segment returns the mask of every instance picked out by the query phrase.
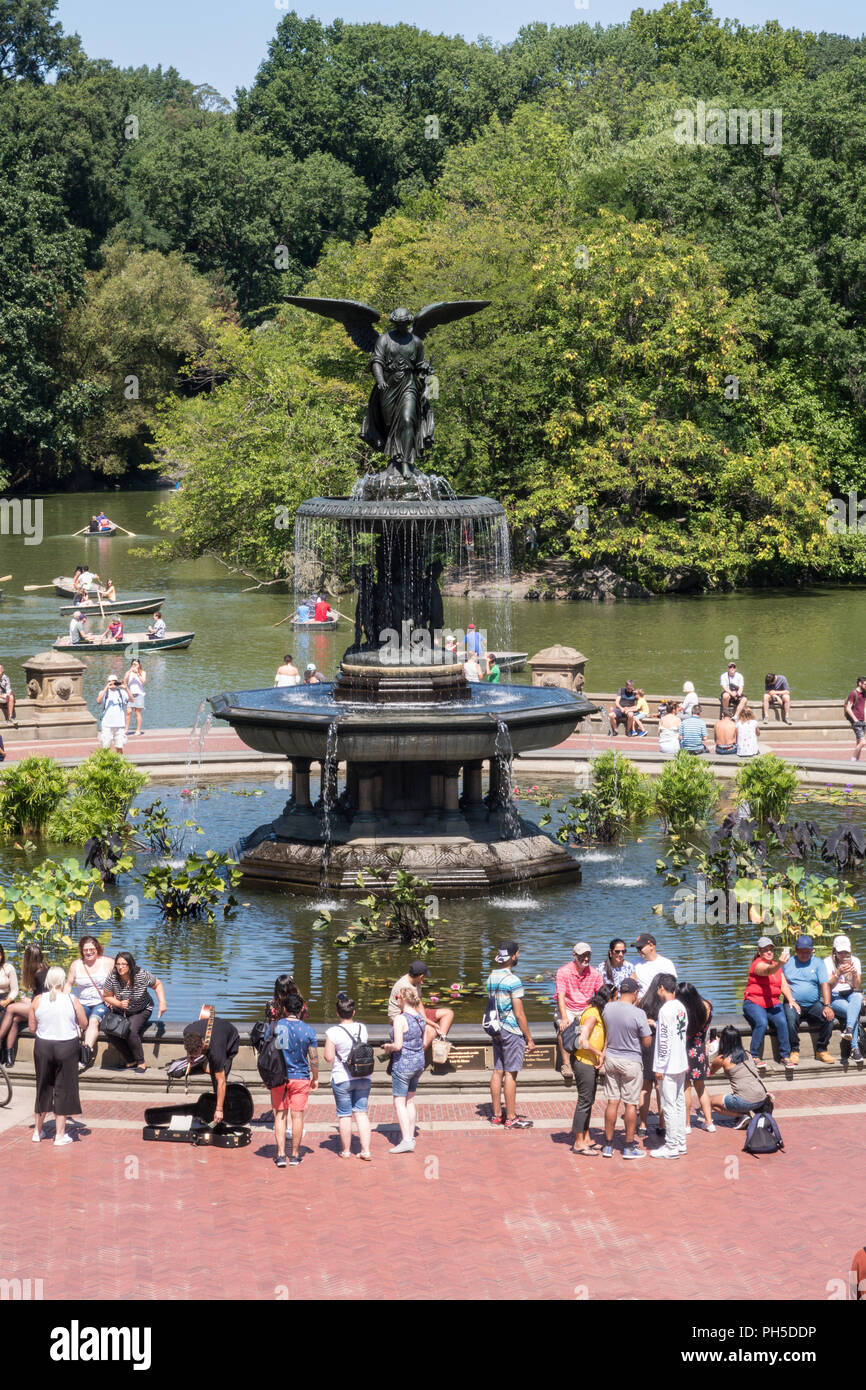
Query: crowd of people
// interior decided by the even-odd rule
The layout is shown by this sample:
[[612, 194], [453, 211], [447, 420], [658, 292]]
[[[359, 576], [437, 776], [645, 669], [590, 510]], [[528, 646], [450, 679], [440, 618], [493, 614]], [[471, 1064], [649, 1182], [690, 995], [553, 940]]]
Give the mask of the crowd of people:
[[[622, 937], [612, 940], [603, 960], [593, 966], [591, 945], [581, 940], [555, 976], [555, 1015], [563, 1078], [576, 1086], [571, 1151], [578, 1156], [614, 1156], [616, 1125], [622, 1108], [625, 1159], [683, 1157], [694, 1127], [715, 1133], [715, 1117], [725, 1115], [744, 1128], [753, 1113], [773, 1110], [762, 1052], [768, 1027], [777, 1034], [780, 1063], [788, 1070], [799, 1064], [799, 1029], [805, 1024], [816, 1030], [816, 1060], [825, 1065], [836, 1064], [827, 1047], [837, 1019], [854, 1061], [861, 1061], [860, 1022], [863, 1000], [860, 962], [847, 936], [837, 935], [827, 958], [816, 957], [811, 936], [799, 936], [792, 952], [763, 936], [757, 942], [745, 987], [743, 1011], [750, 1037], [747, 1048], [736, 1025], [713, 1029], [713, 1004], [692, 983], [680, 980], [675, 962], [659, 952], [655, 936], [643, 931], [630, 948]], [[160, 1018], [167, 1008], [162, 981], [123, 949], [108, 957], [96, 936], [84, 935], [68, 973], [49, 965], [36, 944], [24, 949], [21, 980], [0, 946], [0, 1059], [12, 1066], [18, 1033], [25, 1022], [35, 1037], [36, 1100], [34, 1141], [41, 1139], [47, 1114], [56, 1114], [56, 1143], [66, 1144], [65, 1117], [80, 1113], [78, 1074], [93, 1063], [98, 1034], [109, 1014], [127, 1020], [122, 1036], [109, 1032], [127, 1070], [146, 1072], [142, 1036], [156, 1006]], [[417, 1124], [416, 1095], [431, 1044], [434, 1062], [445, 1060], [454, 1009], [422, 1001], [428, 966], [416, 959], [394, 984], [387, 1003], [391, 1037], [381, 1047], [381, 1061], [387, 1059], [398, 1139], [389, 1152], [397, 1157], [415, 1151]], [[296, 1166], [301, 1160], [305, 1111], [319, 1083], [318, 1039], [300, 990], [290, 974], [281, 974], [265, 1009], [266, 1029], [285, 1059], [285, 1080], [271, 1089], [277, 1166]], [[520, 1131], [533, 1125], [517, 1106], [518, 1077], [535, 1044], [525, 1010], [519, 942], [500, 945], [486, 980], [487, 1006], [483, 1023], [492, 1051], [490, 1124]], [[354, 1123], [363, 1161], [371, 1161], [369, 1108], [373, 1063], [367, 1024], [357, 1017], [356, 1001], [341, 992], [335, 1002], [336, 1021], [325, 1029], [325, 1060], [329, 1067], [343, 1159], [351, 1158]], [[184, 1028], [184, 1047], [190, 1061], [204, 1058], [216, 1096], [216, 1122], [222, 1119], [227, 1079], [241, 1042], [236, 1026], [216, 1018], [209, 1032], [202, 1018]], [[603, 1137], [591, 1138], [591, 1115], [600, 1083], [604, 1092]], [[711, 1097], [705, 1083], [716, 1071], [722, 1073], [729, 1089]], [[645, 1148], [654, 1096], [659, 1147]]]

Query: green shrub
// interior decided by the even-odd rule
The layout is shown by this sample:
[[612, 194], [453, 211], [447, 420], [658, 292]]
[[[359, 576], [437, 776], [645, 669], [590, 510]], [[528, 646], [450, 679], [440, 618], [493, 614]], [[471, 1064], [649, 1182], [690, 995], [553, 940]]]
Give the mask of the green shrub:
[[792, 804], [799, 785], [797, 774], [792, 765], [774, 754], [763, 754], [740, 767], [734, 782], [734, 800], [739, 805], [747, 803], [755, 820], [764, 823], [770, 819], [781, 821], [786, 815]]
[[680, 830], [704, 823], [719, 799], [719, 790], [711, 768], [702, 762], [700, 758], [683, 751], [667, 763], [655, 787], [655, 800], [656, 808], [667, 829]]
[[70, 794], [58, 805], [48, 821], [47, 832], [50, 838], [63, 842], [82, 844], [92, 836], [111, 834], [123, 824], [131, 801], [147, 782], [147, 776], [139, 771], [123, 756], [111, 750], [100, 749], [89, 756], [72, 774], [70, 780]]
[[610, 750], [591, 761], [592, 777], [592, 787], [601, 800], [607, 802], [618, 802], [623, 814], [629, 818], [646, 816], [653, 810], [654, 796], [651, 780], [623, 755]]
[[47, 756], [33, 756], [10, 766], [0, 781], [0, 828], [4, 835], [24, 834], [29, 835], [41, 834], [67, 793], [70, 775]]
[[[609, 751], [591, 762], [592, 784], [576, 795], [563, 801], [556, 809], [558, 820], [556, 836], [563, 843], [584, 843], [588, 840], [611, 842], [618, 838], [631, 819], [651, 813], [654, 799], [651, 783], [625, 756]], [[543, 828], [552, 822], [553, 816], [548, 813], [538, 822]]]

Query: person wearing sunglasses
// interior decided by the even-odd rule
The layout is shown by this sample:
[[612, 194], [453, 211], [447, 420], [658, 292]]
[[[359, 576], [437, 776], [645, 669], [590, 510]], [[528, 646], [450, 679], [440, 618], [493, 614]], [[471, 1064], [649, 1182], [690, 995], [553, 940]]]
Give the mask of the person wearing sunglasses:
[[618, 993], [623, 980], [634, 976], [635, 964], [626, 959], [627, 944], [621, 937], [611, 940], [606, 958], [601, 967], [601, 972], [605, 983], [612, 986]]
[[772, 938], [763, 935], [757, 942], [756, 953], [752, 960], [744, 993], [743, 1013], [751, 1028], [750, 1054], [759, 1073], [767, 1068], [760, 1054], [768, 1026], [772, 1026], [778, 1037], [780, 1059], [787, 1068], [797, 1065], [800, 1056], [791, 1057], [790, 1034], [782, 999], [793, 1006], [793, 994], [784, 972], [784, 966], [790, 954], [786, 947], [782, 952], [779, 960], [775, 960], [775, 947]]
[[562, 1042], [562, 1031], [572, 1022], [580, 1017], [604, 982], [601, 972], [591, 965], [592, 948], [588, 943], [581, 941], [574, 945], [572, 962], [560, 967], [556, 974], [556, 1022], [561, 1063], [561, 1073], [564, 1080], [574, 1080], [574, 1075], [570, 1061]]

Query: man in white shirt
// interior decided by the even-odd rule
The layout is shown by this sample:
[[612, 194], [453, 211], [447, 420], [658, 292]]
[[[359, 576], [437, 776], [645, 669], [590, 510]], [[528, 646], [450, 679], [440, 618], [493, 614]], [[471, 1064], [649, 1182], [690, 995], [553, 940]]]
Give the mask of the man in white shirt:
[[744, 691], [744, 677], [737, 669], [736, 662], [730, 662], [726, 670], [720, 677], [722, 713], [729, 713], [733, 710], [733, 718], [737, 719], [747, 703]]
[[656, 986], [658, 997], [663, 1000], [656, 1024], [654, 1062], [655, 1078], [660, 1085], [666, 1140], [661, 1148], [650, 1151], [653, 1158], [676, 1158], [686, 1154], [686, 1113], [684, 1083], [688, 1071], [687, 1038], [688, 1017], [684, 1006], [676, 997], [676, 978], [668, 973], [662, 973], [657, 977]]
[[154, 622], [148, 627], [146, 636], [150, 639], [160, 639], [166, 636], [166, 625], [159, 610], [154, 613]]
[[654, 978], [661, 973], [668, 973], [677, 979], [677, 970], [673, 962], [657, 952], [655, 936], [645, 932], [638, 936], [634, 945], [642, 958], [634, 967], [633, 974], [640, 987], [639, 1006]]

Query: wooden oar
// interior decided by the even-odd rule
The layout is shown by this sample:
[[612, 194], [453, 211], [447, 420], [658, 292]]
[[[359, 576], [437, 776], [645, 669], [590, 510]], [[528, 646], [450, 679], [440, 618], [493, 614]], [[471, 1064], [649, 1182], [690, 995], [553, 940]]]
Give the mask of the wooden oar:
[[331, 611], [337, 613], [339, 617], [343, 618], [350, 623], [354, 623], [354, 618], [351, 618], [347, 615], [343, 614], [340, 610], [332, 609]]
[[81, 528], [78, 532], [73, 533], [73, 539], [87, 532], [89, 533], [89, 526]]
[[56, 586], [52, 583], [48, 584], [34, 585], [27, 585], [23, 586], [24, 592], [29, 592], [49, 588], [53, 588]]
[[12, 573], [7, 575], [0, 577], [0, 584], [10, 581], [13, 577]]
[[137, 538], [137, 533], [132, 532], [121, 526], [117, 523], [112, 523], [115, 527], [115, 528], [125, 532], [129, 538]]
[[273, 624], [274, 627], [279, 626], [297, 616], [297, 609], [295, 612], [289, 615], [283, 619], [278, 621], [277, 623]]

